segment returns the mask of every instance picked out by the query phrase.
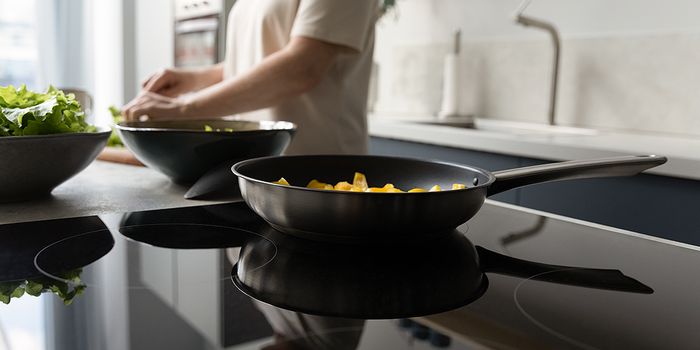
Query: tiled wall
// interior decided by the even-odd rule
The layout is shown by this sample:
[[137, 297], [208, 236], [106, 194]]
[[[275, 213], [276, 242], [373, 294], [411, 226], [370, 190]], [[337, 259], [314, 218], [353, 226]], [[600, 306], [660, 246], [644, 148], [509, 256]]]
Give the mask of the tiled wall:
[[[700, 30], [682, 30], [618, 31], [581, 35], [562, 31], [558, 97], [556, 116], [558, 124], [609, 129], [700, 136]], [[471, 37], [468, 27], [461, 41], [461, 108], [466, 113], [473, 113], [480, 117], [545, 123], [548, 115], [551, 82], [552, 46], [549, 36], [541, 30], [538, 35], [520, 36], [502, 35]], [[440, 40], [435, 33], [413, 40], [407, 35], [396, 34], [392, 26], [405, 29], [408, 16], [415, 26], [427, 26], [445, 16], [438, 11], [423, 16], [411, 11], [419, 5], [430, 7], [424, 0], [407, 0], [398, 4], [406, 10], [398, 20], [379, 27], [376, 60], [379, 65], [379, 95], [375, 109], [379, 112], [395, 112], [409, 114], [436, 114], [441, 107], [443, 55], [450, 50], [449, 31], [444, 30]], [[421, 22], [422, 17], [428, 24]]]
[[628, 36], [576, 39], [564, 41], [563, 70], [561, 80], [562, 105], [559, 110], [562, 122], [566, 123], [657, 132], [670, 132], [700, 135], [700, 33], [678, 33], [641, 36]]

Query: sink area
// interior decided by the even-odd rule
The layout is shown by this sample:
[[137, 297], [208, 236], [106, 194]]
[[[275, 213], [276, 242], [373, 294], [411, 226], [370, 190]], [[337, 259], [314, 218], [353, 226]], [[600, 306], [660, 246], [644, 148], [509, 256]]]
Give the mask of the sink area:
[[428, 120], [416, 121], [413, 123], [445, 126], [470, 129], [487, 132], [523, 136], [595, 136], [599, 134], [598, 130], [592, 129], [543, 124], [486, 119], [479, 119], [463, 118], [465, 119], [441, 120]]

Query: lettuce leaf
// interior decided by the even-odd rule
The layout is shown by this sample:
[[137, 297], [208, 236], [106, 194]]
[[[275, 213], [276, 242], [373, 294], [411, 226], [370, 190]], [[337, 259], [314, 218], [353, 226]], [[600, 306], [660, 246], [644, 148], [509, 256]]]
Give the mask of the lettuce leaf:
[[[111, 126], [112, 132], [108, 141], [107, 146], [116, 147], [124, 147], [123, 143], [120, 138], [114, 126]], [[125, 119], [121, 115], [121, 111], [114, 106], [110, 106], [109, 109], [111, 113], [113, 118], [113, 122], [115, 125]]]
[[23, 83], [18, 91], [11, 85], [4, 87], [0, 87], [0, 136], [40, 135], [61, 133], [84, 132], [97, 132], [96, 127], [87, 124], [84, 119], [84, 114], [81, 110], [79, 102], [75, 100], [74, 94], [67, 95], [51, 86], [46, 93], [42, 94], [27, 90]]
[[82, 294], [87, 287], [85, 284], [80, 284], [80, 275], [82, 272], [82, 268], [74, 269], [56, 275], [64, 280], [59, 280], [48, 277], [38, 277], [26, 280], [4, 282], [0, 282], [0, 303], [9, 304], [12, 298], [18, 298], [24, 295], [29, 295], [37, 297], [46, 292], [52, 292], [62, 299], [64, 305], [70, 305], [75, 297]]

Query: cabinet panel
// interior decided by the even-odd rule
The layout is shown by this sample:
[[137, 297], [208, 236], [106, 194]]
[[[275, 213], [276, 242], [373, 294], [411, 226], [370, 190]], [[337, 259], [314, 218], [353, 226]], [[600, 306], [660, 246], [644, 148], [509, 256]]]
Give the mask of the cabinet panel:
[[[520, 189], [508, 191], [490, 198], [496, 200], [538, 210], [628, 230], [653, 236], [696, 245], [700, 245], [700, 217], [697, 213], [700, 208], [700, 182], [691, 180], [646, 174], [639, 174], [633, 177], [572, 180], [528, 186]], [[370, 150], [372, 154], [408, 156], [437, 159], [473, 165], [491, 171], [548, 163], [546, 160], [519, 157], [380, 138], [372, 138]]]
[[700, 206], [700, 184], [696, 181], [645, 174], [639, 174], [632, 177], [578, 180], [544, 184], [523, 188], [520, 205], [526, 207], [633, 231], [653, 236], [696, 245], [700, 245], [700, 217], [697, 213]]

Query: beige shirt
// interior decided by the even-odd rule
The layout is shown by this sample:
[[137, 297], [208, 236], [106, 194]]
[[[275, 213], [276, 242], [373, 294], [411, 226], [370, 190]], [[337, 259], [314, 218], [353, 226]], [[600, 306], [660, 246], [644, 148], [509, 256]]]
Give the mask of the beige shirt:
[[227, 26], [226, 51], [224, 78], [229, 78], [246, 71], [257, 65], [267, 56], [283, 48], [292, 37], [301, 36], [350, 47], [351, 52], [341, 54], [330, 71], [320, 84], [310, 91], [274, 107], [239, 115], [242, 119], [291, 121], [298, 125], [298, 132], [285, 154], [362, 154], [368, 152], [368, 140], [366, 114], [368, 86], [373, 54], [375, 25], [377, 13], [377, 0], [238, 0], [232, 9]]

